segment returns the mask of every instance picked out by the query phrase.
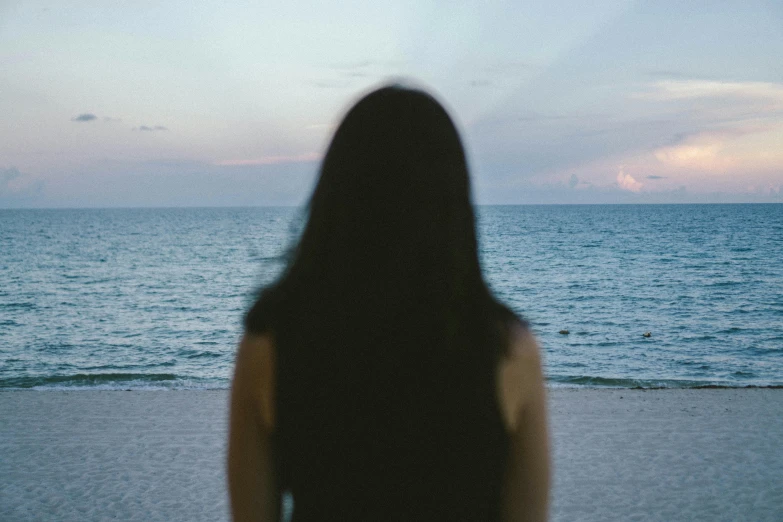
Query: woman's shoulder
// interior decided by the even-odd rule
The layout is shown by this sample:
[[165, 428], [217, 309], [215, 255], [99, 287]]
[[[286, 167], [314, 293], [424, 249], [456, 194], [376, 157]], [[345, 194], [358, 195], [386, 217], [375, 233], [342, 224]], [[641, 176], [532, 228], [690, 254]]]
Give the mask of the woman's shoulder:
[[242, 379], [246, 384], [246, 389], [250, 390], [249, 399], [257, 403], [259, 411], [265, 425], [270, 429], [274, 427], [275, 421], [274, 401], [275, 381], [275, 348], [273, 336], [269, 333], [254, 333], [246, 332], [239, 344], [236, 358], [235, 379]]
[[539, 347], [534, 335], [526, 324], [519, 321], [515, 321], [508, 326], [508, 350], [499, 363], [498, 384], [499, 399], [507, 428], [512, 431], [516, 428], [518, 417], [528, 399], [536, 392], [536, 388], [541, 382], [541, 357]]
[[272, 335], [268, 333], [256, 333], [246, 332], [240, 341], [237, 353], [237, 364], [242, 364], [251, 366], [257, 368], [270, 362], [274, 359], [274, 344]]
[[506, 360], [520, 364], [525, 361], [529, 361], [540, 357], [540, 352], [538, 344], [534, 335], [526, 322], [520, 321], [512, 321], [508, 327], [508, 350], [506, 354]]

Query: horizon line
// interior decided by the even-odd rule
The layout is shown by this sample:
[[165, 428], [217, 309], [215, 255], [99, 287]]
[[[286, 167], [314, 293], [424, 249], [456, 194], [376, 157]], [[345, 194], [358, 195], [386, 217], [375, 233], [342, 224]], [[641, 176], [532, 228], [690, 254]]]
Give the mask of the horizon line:
[[[138, 209], [155, 210], [184, 209], [247, 209], [270, 208], [306, 208], [307, 204], [294, 205], [290, 204], [266, 205], [183, 205], [161, 206], [152, 205], [102, 206], [73, 206], [51, 207], [0, 207], [0, 211], [11, 210], [134, 210]], [[505, 207], [528, 206], [665, 206], [688, 205], [699, 205], [703, 206], [716, 205], [783, 205], [783, 201], [775, 202], [638, 202], [630, 203], [624, 202], [602, 203], [491, 203], [473, 204], [472, 207]]]

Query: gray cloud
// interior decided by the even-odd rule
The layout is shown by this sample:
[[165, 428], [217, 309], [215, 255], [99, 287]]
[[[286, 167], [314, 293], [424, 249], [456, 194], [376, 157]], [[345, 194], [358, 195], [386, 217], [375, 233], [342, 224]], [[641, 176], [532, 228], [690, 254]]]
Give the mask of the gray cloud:
[[648, 179], [653, 180], [666, 179], [666, 177], [664, 176], [654, 175], [650, 175], [645, 178]]
[[134, 127], [133, 131], [134, 130], [145, 131], [167, 131], [168, 129], [167, 127], [158, 125], [156, 126], [149, 126], [143, 125], [139, 127]]
[[391, 61], [360, 60], [353, 62], [333, 63], [326, 66], [330, 75], [335, 75], [345, 81], [336, 83], [327, 79], [317, 80], [313, 82], [317, 87], [342, 87], [347, 85], [346, 81], [348, 82], [362, 79], [379, 77], [383, 76], [391, 70], [400, 69], [400, 63]]
[[12, 207], [29, 204], [42, 193], [44, 184], [43, 180], [24, 179], [28, 177], [15, 167], [4, 168], [0, 168], [0, 207], [4, 207], [8, 206]]
[[92, 121], [97, 119], [97, 116], [93, 114], [89, 113], [83, 113], [71, 118], [71, 121], [76, 122], [87, 122]]
[[492, 86], [492, 82], [488, 80], [484, 79], [479, 79], [477, 80], [471, 80], [468, 84], [472, 87], [488, 87]]
[[570, 188], [574, 188], [579, 184], [579, 180], [576, 174], [572, 174], [569, 180], [568, 184]]
[[343, 89], [349, 87], [350, 85], [349, 81], [337, 80], [315, 80], [308, 83], [313, 86], [318, 88], [327, 89]]
[[349, 70], [364, 69], [373, 65], [374, 62], [367, 60], [362, 60], [360, 61], [353, 62], [335, 63], [329, 66], [333, 69], [340, 70]]
[[16, 167], [11, 167], [9, 168], [0, 170], [0, 194], [4, 194], [8, 187], [11, 181], [21, 176], [21, 174]]

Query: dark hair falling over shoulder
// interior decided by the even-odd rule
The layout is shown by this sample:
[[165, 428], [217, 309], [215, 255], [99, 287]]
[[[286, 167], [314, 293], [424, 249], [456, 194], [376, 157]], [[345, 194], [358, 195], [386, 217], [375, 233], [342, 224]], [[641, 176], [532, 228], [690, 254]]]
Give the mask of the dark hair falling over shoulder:
[[[309, 207], [307, 223], [287, 268], [277, 282], [264, 289], [244, 320], [247, 332], [272, 334], [277, 351], [278, 487], [296, 489], [297, 479], [329, 484], [330, 495], [359, 488], [378, 501], [386, 487], [408, 499], [419, 494], [436, 502], [441, 492], [465, 497], [441, 505], [496, 506], [495, 500], [477, 500], [475, 482], [486, 481], [486, 490], [499, 494], [498, 464], [506, 454], [496, 448], [505, 447], [499, 425], [495, 377], [499, 358], [507, 351], [509, 326], [520, 319], [493, 297], [481, 274], [466, 158], [455, 126], [442, 106], [425, 92], [392, 86], [369, 93], [350, 110], [336, 132], [325, 157]], [[422, 467], [429, 474], [423, 474], [402, 493], [399, 479]], [[313, 449], [310, 438], [318, 433], [318, 450]], [[344, 483], [361, 476], [361, 483]]]

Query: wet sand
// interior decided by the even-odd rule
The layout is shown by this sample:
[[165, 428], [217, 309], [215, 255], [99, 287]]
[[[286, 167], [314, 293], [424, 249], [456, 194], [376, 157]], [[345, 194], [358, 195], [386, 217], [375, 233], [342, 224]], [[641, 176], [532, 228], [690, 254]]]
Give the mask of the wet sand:
[[[718, 520], [778, 521], [783, 519], [783, 389], [630, 390], [550, 389], [550, 412], [553, 443], [554, 481], [552, 515], [553, 521]], [[49, 520], [218, 521], [229, 520], [224, 467], [228, 391], [214, 391], [9, 391], [0, 393], [0, 519], [7, 522]]]

